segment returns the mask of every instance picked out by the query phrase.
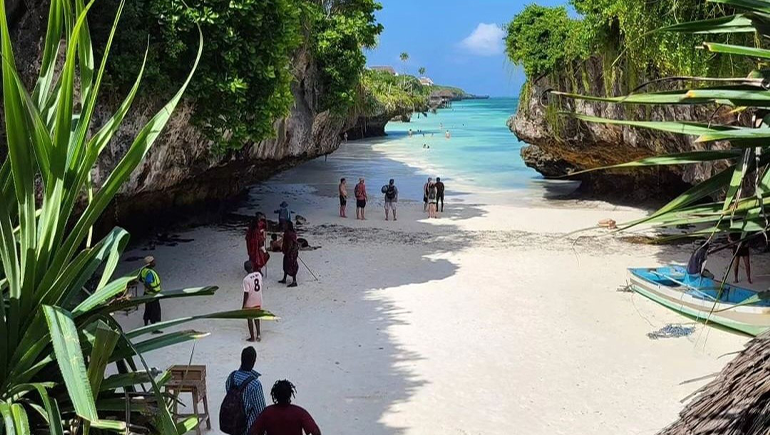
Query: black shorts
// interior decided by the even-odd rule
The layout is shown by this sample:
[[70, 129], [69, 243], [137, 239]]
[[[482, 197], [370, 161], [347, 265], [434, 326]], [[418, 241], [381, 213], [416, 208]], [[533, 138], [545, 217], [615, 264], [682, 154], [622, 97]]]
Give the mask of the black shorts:
[[366, 200], [357, 200], [356, 202], [356, 206], [359, 208], [364, 208], [366, 205]]
[[145, 303], [145, 309], [143, 317], [143, 320], [148, 321], [152, 323], [159, 323], [161, 320], [161, 307], [159, 299], [155, 299]]
[[340, 206], [346, 206], [347, 201], [345, 196], [340, 195], [339, 198], [340, 202]]

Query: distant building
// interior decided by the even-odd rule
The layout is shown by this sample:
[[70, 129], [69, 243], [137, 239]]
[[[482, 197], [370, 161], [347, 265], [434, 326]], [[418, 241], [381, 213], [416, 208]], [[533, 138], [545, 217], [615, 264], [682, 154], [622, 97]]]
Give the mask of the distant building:
[[434, 84], [434, 83], [430, 78], [426, 77], [420, 77], [419, 80], [420, 84], [424, 86], [433, 86]]
[[372, 66], [368, 69], [375, 71], [379, 71], [386, 72], [392, 75], [397, 76], [398, 76], [398, 74], [395, 69], [391, 66]]
[[441, 90], [432, 92], [429, 97], [429, 103], [431, 107], [435, 108], [439, 108], [450, 107], [453, 100], [457, 99], [457, 96], [452, 92], [448, 90]]

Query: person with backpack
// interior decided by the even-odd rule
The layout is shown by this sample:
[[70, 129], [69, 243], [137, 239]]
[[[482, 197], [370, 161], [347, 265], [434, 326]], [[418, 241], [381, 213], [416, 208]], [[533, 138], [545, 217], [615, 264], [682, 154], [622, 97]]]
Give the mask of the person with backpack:
[[365, 182], [364, 178], [360, 178], [359, 183], [355, 186], [354, 190], [354, 194], [356, 199], [356, 211], [357, 219], [361, 220], [365, 220], [365, 215], [364, 211], [366, 204], [368, 198], [366, 190]]
[[390, 179], [388, 185], [383, 186], [382, 192], [384, 193], [384, 204], [386, 220], [387, 222], [389, 219], [389, 210], [392, 210], [393, 214], [393, 220], [396, 221], [397, 220], [396, 211], [396, 207], [398, 199], [398, 190], [394, 183], [394, 179]]
[[321, 435], [320, 429], [309, 413], [301, 407], [291, 404], [292, 397], [296, 394], [296, 387], [289, 380], [278, 380], [271, 389], [271, 396], [274, 404], [266, 408], [256, 421], [248, 435], [300, 435], [304, 433], [310, 435]]
[[241, 356], [241, 367], [229, 375], [225, 385], [226, 395], [220, 408], [219, 422], [221, 431], [230, 435], [246, 435], [261, 413], [265, 410], [266, 406], [262, 385], [259, 380], [260, 374], [253, 369], [258, 355], [253, 347], [249, 346], [243, 349]]

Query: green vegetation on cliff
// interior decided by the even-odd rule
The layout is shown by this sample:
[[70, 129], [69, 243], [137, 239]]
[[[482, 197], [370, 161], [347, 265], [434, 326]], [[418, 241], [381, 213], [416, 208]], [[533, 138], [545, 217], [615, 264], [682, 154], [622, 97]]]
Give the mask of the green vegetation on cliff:
[[[646, 80], [670, 74], [693, 75], [723, 75], [732, 73], [733, 65], [729, 59], [715, 58], [712, 53], [691, 49], [704, 41], [701, 35], [678, 33], [655, 32], [658, 28], [692, 20], [712, 18], [730, 8], [723, 5], [694, 0], [660, 0], [655, 2], [632, 0], [570, 0], [570, 4], [580, 14], [580, 18], [570, 18], [565, 7], [546, 7], [530, 4], [507, 25], [506, 51], [512, 63], [522, 66], [530, 79], [554, 73], [560, 74], [572, 72], [573, 81], [580, 81], [579, 63], [592, 55], [602, 56], [605, 64], [605, 83], [610, 84], [616, 77], [611, 67], [622, 67], [624, 71], [622, 79], [625, 88], [632, 88]], [[731, 35], [731, 42], [749, 41], [752, 37], [743, 35]], [[716, 41], [725, 41], [727, 37], [716, 37]]]
[[[183, 78], [184, 68], [193, 57], [197, 40], [196, 25], [202, 28], [205, 40], [203, 57], [188, 94], [196, 102], [192, 121], [222, 150], [240, 148], [246, 143], [260, 140], [274, 135], [273, 121], [287, 115], [294, 100], [290, 87], [304, 59], [296, 59], [304, 47], [308, 60], [315, 63], [319, 77], [313, 89], [319, 96], [318, 109], [345, 115], [353, 105], [365, 63], [362, 48], [373, 46], [383, 27], [375, 21], [374, 12], [382, 7], [374, 0], [203, 0], [137, 0], [126, 6], [120, 32], [115, 37], [115, 58], [109, 66], [110, 81], [120, 89], [129, 89], [149, 40], [147, 79], [148, 92], [164, 94]], [[95, 17], [108, 16], [117, 8], [117, 0], [97, 2]], [[92, 23], [96, 39], [106, 40], [109, 23], [96, 19]]]
[[361, 111], [364, 116], [371, 116], [385, 114], [409, 114], [415, 111], [426, 110], [431, 87], [421, 85], [418, 79], [409, 75], [395, 76], [387, 72], [372, 70], [366, 70], [363, 76], [361, 92]]

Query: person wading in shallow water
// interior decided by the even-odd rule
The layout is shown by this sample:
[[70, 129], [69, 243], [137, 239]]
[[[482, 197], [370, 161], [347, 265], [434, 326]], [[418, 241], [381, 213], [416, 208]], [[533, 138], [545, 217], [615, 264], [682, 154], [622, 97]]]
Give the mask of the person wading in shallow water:
[[259, 416], [249, 432], [249, 435], [300, 435], [304, 433], [310, 435], [321, 435], [320, 429], [309, 413], [304, 409], [290, 403], [296, 392], [295, 386], [287, 380], [278, 380], [271, 389], [271, 395], [274, 405], [268, 406]]
[[[155, 295], [161, 292], [161, 281], [159, 276], [154, 269], [156, 265], [155, 258], [151, 256], [144, 257], [145, 266], [141, 269], [138, 277], [145, 289], [145, 295]], [[161, 322], [161, 307], [159, 299], [154, 299], [145, 303], [145, 309], [143, 317], [145, 326]], [[161, 329], [152, 332], [158, 334], [162, 333]]]
[[291, 222], [288, 222], [283, 238], [283, 252], [284, 256], [283, 261], [284, 278], [278, 282], [283, 284], [287, 283], [287, 276], [292, 276], [292, 283], [287, 286], [290, 287], [297, 287], [296, 277], [299, 269], [298, 264], [298, 259], [299, 245], [297, 235]]

